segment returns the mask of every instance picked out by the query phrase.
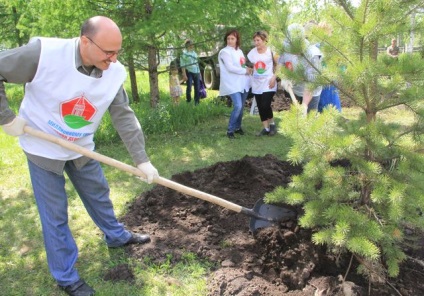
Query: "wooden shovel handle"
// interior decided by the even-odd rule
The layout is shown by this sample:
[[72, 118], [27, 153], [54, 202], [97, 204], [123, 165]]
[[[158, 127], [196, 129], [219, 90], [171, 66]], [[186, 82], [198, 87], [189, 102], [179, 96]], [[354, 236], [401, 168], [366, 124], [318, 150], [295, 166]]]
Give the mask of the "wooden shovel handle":
[[299, 103], [296, 98], [291, 87], [288, 87], [287, 91], [289, 94], [293, 103], [295, 106], [299, 105]]
[[[56, 144], [62, 147], [78, 153], [85, 156], [116, 168], [144, 179], [147, 178], [139, 169], [114, 159], [88, 149], [50, 134], [40, 131], [29, 126], [25, 126], [24, 131], [28, 134], [33, 136]], [[162, 177], [154, 178], [153, 182], [155, 183], [194, 197], [210, 202], [239, 213], [244, 209], [243, 207], [221, 198], [186, 186]]]

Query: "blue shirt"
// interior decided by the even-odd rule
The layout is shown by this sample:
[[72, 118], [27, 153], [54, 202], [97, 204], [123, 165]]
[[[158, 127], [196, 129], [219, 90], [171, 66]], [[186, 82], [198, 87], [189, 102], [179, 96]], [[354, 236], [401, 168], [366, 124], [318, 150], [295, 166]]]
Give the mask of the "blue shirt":
[[200, 73], [200, 70], [198, 62], [198, 57], [196, 53], [197, 52], [184, 50], [180, 58], [180, 67], [184, 68], [188, 71], [196, 74]]

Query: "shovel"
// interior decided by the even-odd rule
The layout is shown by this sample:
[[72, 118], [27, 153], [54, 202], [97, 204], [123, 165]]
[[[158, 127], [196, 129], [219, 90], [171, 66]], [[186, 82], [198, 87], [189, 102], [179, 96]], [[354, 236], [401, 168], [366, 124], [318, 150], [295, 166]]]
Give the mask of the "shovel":
[[[177, 191], [209, 202], [220, 206], [238, 213], [244, 214], [250, 217], [250, 224], [249, 229], [254, 234], [258, 229], [268, 227], [290, 219], [296, 217], [296, 213], [290, 209], [279, 207], [273, 205], [265, 204], [262, 199], [258, 201], [253, 209], [249, 209], [233, 203], [229, 201], [207, 193], [191, 188], [162, 177], [158, 177], [153, 180], [154, 183], [173, 189]], [[28, 134], [56, 144], [62, 147], [78, 153], [85, 156], [142, 178], [146, 177], [138, 168], [126, 164], [106, 156], [90, 150], [68, 141], [35, 129], [26, 125], [23, 130]]]

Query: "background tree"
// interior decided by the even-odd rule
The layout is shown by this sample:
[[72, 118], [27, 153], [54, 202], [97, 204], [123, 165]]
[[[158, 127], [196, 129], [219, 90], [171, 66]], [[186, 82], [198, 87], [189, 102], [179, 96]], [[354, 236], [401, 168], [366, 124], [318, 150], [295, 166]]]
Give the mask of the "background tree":
[[2, 44], [0, 44], [0, 50], [2, 46], [3, 47], [8, 47], [21, 46], [28, 40], [28, 35], [24, 34], [19, 30], [18, 25], [20, 19], [23, 12], [28, 3], [27, 1], [19, 0], [0, 0], [0, 34], [2, 37]]
[[[423, 141], [424, 124], [423, 83], [424, 62], [420, 54], [401, 54], [397, 60], [377, 52], [381, 43], [386, 42], [387, 36], [409, 32], [409, 17], [416, 7], [422, 6], [422, 1], [408, 1], [407, 5], [399, 5], [399, 1], [384, 0], [380, 1], [361, 1], [356, 8], [350, 1], [339, 0], [336, 4], [326, 4], [318, 17], [319, 21], [326, 20], [325, 25], [313, 27], [310, 41], [320, 43], [326, 65], [316, 83], [309, 86], [332, 84], [338, 88], [342, 98], [346, 103], [361, 109], [359, 118], [348, 120], [333, 110], [318, 116], [312, 115], [306, 118], [299, 115], [299, 110], [291, 110], [282, 126], [283, 132], [293, 139], [293, 145], [287, 157], [294, 163], [303, 163], [304, 172], [295, 177], [288, 188], [279, 188], [265, 198], [270, 202], [284, 202], [301, 205], [304, 211], [299, 220], [300, 226], [313, 229], [313, 241], [317, 244], [325, 244], [329, 250], [338, 254], [349, 252], [360, 264], [359, 271], [369, 276], [371, 280], [385, 280], [387, 276], [396, 276], [399, 271], [399, 265], [405, 258], [402, 248], [406, 232], [415, 229], [424, 230], [424, 186], [421, 180], [424, 172]], [[389, 124], [383, 120], [382, 114], [394, 111], [404, 107], [414, 119], [412, 125]], [[298, 81], [304, 80], [303, 73], [284, 70], [283, 76]], [[299, 45], [295, 51], [301, 55], [303, 48]]]
[[[124, 3], [117, 1], [115, 6], [112, 2], [92, 1], [93, 9], [102, 12], [116, 20], [123, 30], [125, 53], [122, 60], [129, 68], [133, 95], [138, 93], [135, 73], [135, 69], [140, 69], [149, 72], [150, 96], [150, 105], [155, 108], [160, 100], [160, 94], [158, 86], [158, 75], [166, 70], [159, 70], [160, 61], [166, 60], [171, 52], [176, 56], [181, 49], [186, 38], [192, 39], [196, 45], [196, 51], [208, 51], [216, 46], [217, 41], [223, 38], [221, 27], [235, 27], [253, 32], [257, 27], [262, 27], [262, 23], [259, 17], [259, 12], [263, 9], [267, 9], [269, 1], [261, 0], [254, 3], [239, 0], [235, 1], [223, 0], [217, 6], [215, 2], [190, 0], [170, 1], [162, 0], [158, 1], [142, 0], [125, 1]], [[135, 101], [140, 98], [134, 97]]]
[[22, 1], [16, 0], [7, 1], [0, 0], [0, 5], [5, 8], [4, 12], [0, 17], [7, 26], [3, 26], [4, 31], [2, 43], [5, 47], [11, 47], [16, 44], [21, 45], [27, 42], [31, 36], [49, 36], [69, 38], [78, 35], [81, 23], [90, 16], [97, 15], [105, 15], [114, 19], [122, 29], [124, 54], [119, 58], [128, 68], [131, 81], [131, 95], [134, 101], [139, 101], [139, 91], [137, 87], [136, 70], [149, 71], [150, 95], [150, 103], [152, 107], [157, 106], [160, 98], [160, 93], [158, 85], [158, 75], [166, 71], [159, 67], [163, 61], [168, 59], [171, 53], [174, 57], [181, 49], [185, 38], [192, 38], [195, 42], [197, 51], [208, 51], [216, 46], [223, 37], [222, 28], [235, 27], [240, 29], [245, 37], [250, 36], [256, 30], [263, 27], [260, 13], [268, 8], [270, 0], [261, 0], [253, 2], [238, 0], [222, 0], [218, 6], [215, 2], [207, 1], [185, 0], [174, 1], [162, 0], [157, 1], [145, 0], [115, 1], [93, 1], [73, 0], [63, 1], [41, 0]]

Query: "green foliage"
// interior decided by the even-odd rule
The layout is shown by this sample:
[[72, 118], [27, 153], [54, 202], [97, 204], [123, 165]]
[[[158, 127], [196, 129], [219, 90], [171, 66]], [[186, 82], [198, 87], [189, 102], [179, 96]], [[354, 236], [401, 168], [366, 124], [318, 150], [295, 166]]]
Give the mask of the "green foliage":
[[145, 115], [141, 115], [141, 123], [147, 134], [152, 133], [159, 133], [174, 132], [178, 130], [184, 130], [201, 123], [211, 117], [222, 115], [228, 110], [222, 106], [216, 105], [210, 100], [205, 100], [196, 106], [192, 103], [188, 104], [184, 101], [177, 105], [170, 104], [161, 104], [154, 110]]
[[[405, 257], [401, 249], [403, 225], [423, 227], [422, 211], [424, 203], [424, 192], [422, 184], [417, 178], [421, 175], [424, 162], [423, 156], [413, 152], [417, 144], [410, 136], [400, 141], [398, 135], [409, 128], [398, 124], [388, 124], [381, 120], [368, 123], [365, 116], [354, 120], [346, 120], [332, 108], [317, 116], [310, 115], [306, 118], [299, 117], [299, 110], [292, 108], [285, 118], [285, 123], [281, 128], [282, 132], [294, 141], [288, 155], [289, 160], [295, 163], [302, 163], [304, 169], [302, 175], [294, 176], [288, 188], [277, 188], [274, 192], [266, 194], [266, 200], [270, 202], [285, 202], [304, 206], [304, 214], [299, 220], [300, 226], [314, 229], [313, 241], [317, 244], [322, 244], [347, 250], [368, 261], [385, 260], [388, 267], [387, 271], [390, 276], [396, 276], [399, 264]], [[373, 158], [369, 158], [364, 153], [368, 147], [373, 153]]]
[[[133, 103], [131, 106], [139, 120], [144, 133], [147, 137], [152, 134], [170, 134], [179, 131], [183, 131], [202, 123], [214, 117], [222, 115], [228, 111], [223, 105], [215, 104], [213, 99], [205, 99], [197, 106], [183, 102], [177, 105], [170, 103], [161, 103], [155, 108], [146, 107], [143, 103]], [[113, 126], [108, 112], [103, 118], [100, 126], [95, 135], [96, 141], [98, 144], [110, 143], [120, 139]]]
[[[383, 272], [395, 277], [399, 270], [399, 264], [405, 257], [402, 251], [405, 225], [423, 229], [424, 223], [422, 216], [424, 201], [424, 187], [419, 179], [423, 173], [424, 157], [422, 153], [424, 129], [424, 116], [422, 98], [424, 94], [424, 62], [420, 54], [401, 54], [398, 59], [390, 58], [383, 53], [379, 55], [377, 50], [381, 39], [408, 28], [408, 23], [404, 22], [405, 16], [411, 13], [411, 8], [419, 2], [413, 1], [403, 8], [396, 7], [396, 1], [385, 0], [372, 3], [361, 1], [357, 7], [346, 5], [325, 4], [321, 15], [327, 24], [312, 27], [309, 37], [311, 42], [319, 42], [324, 53], [325, 66], [315, 84], [333, 84], [337, 86], [341, 97], [344, 101], [359, 108], [360, 112], [358, 118], [347, 120], [333, 110], [326, 111], [322, 114], [303, 118], [295, 107], [290, 111], [282, 128], [283, 133], [294, 141], [287, 158], [295, 164], [303, 164], [303, 174], [294, 177], [288, 188], [278, 188], [266, 196], [266, 200], [272, 202], [285, 202], [304, 206], [304, 214], [299, 220], [301, 225], [314, 230], [314, 243], [327, 245], [329, 249], [353, 252], [359, 260], [363, 271], [373, 266], [388, 266]], [[408, 107], [404, 114], [411, 119], [408, 123], [384, 120], [386, 114], [394, 114]], [[284, 75], [295, 81], [306, 81], [301, 73], [285, 71]], [[301, 53], [302, 45], [294, 43], [292, 47]]]

